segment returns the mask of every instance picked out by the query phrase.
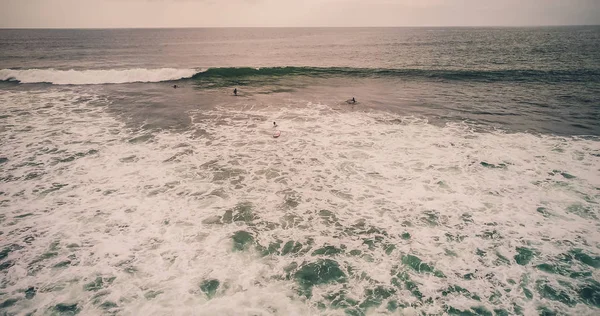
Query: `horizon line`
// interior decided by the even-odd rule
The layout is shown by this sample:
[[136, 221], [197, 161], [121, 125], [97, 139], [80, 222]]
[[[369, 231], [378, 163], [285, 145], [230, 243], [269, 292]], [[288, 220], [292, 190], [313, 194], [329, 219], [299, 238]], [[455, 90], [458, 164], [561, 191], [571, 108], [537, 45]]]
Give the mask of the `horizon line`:
[[600, 26], [600, 24], [554, 24], [552, 25], [433, 25], [411, 26], [183, 26], [141, 27], [0, 27], [0, 30], [106, 30], [115, 29], [113, 30], [124, 29], [204, 29], [251, 28], [303, 28], [532, 28], [555, 27], [581, 27]]

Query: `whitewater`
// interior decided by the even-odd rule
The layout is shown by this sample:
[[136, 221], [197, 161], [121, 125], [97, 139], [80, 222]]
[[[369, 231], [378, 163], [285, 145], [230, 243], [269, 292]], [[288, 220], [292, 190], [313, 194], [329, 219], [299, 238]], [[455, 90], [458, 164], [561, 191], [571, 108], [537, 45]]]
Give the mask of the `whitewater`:
[[79, 85], [102, 84], [134, 83], [137, 82], [157, 82], [184, 79], [192, 77], [197, 71], [193, 69], [175, 69], [171, 68], [153, 69], [143, 69], [129, 69], [119, 70], [115, 69], [107, 70], [79, 70], [31, 69], [22, 70], [14, 69], [0, 69], [0, 81], [16, 81], [22, 83], [49, 83], [59, 85]]
[[[0, 103], [7, 105], [3, 135], [3, 241], [3, 286], [5, 293], [26, 293], [7, 295], [8, 311], [34, 312], [70, 309], [90, 316], [110, 311], [128, 314], [240, 314], [306, 314], [383, 313], [405, 308], [437, 314], [451, 309], [533, 313], [540, 302], [563, 313], [592, 314], [594, 309], [585, 304], [588, 290], [596, 290], [598, 258], [590, 257], [598, 243], [597, 224], [600, 151], [593, 140], [495, 132], [480, 134], [461, 123], [438, 127], [418, 119], [375, 114], [341, 113], [324, 105], [308, 104], [302, 109], [247, 111], [222, 109], [217, 112], [190, 113], [195, 126], [186, 133], [141, 133], [128, 129], [105, 113], [106, 100], [70, 92], [49, 91], [34, 93], [2, 93]], [[282, 138], [273, 141], [270, 136], [274, 119], [281, 126]]]

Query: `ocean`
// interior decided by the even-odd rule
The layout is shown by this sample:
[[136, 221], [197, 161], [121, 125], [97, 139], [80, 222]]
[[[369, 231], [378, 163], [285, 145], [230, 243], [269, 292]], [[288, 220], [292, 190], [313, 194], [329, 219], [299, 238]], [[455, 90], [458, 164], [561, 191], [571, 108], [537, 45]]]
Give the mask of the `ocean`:
[[599, 315], [600, 309], [600, 30], [598, 26], [518, 28], [236, 28], [176, 29], [0, 30], [0, 315]]

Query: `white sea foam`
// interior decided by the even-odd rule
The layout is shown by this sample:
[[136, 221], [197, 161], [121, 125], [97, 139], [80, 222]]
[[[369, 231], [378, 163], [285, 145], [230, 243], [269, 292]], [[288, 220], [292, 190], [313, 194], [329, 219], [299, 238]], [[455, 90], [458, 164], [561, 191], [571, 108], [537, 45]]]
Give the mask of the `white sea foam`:
[[170, 68], [150, 69], [136, 68], [138, 69], [108, 70], [66, 70], [44, 69], [26, 69], [22, 70], [14, 69], [0, 69], [0, 80], [4, 81], [9, 80], [15, 80], [24, 83], [50, 83], [60, 85], [80, 85], [103, 84], [129, 83], [140, 82], [157, 82], [182, 79], [192, 77], [197, 71], [193, 69], [178, 69]]
[[[195, 127], [188, 133], [133, 131], [104, 111], [102, 98], [66, 92], [2, 93], [0, 99], [5, 114], [0, 141], [5, 162], [1, 164], [2, 249], [18, 244], [4, 259], [13, 264], [2, 272], [0, 300], [19, 299], [5, 310], [9, 312], [51, 312], [57, 303], [76, 304], [84, 315], [99, 315], [111, 310], [120, 314], [177, 315], [296, 315], [319, 314], [343, 315], [346, 310], [365, 300], [366, 291], [377, 286], [392, 286], [397, 268], [407, 273], [424, 298], [420, 301], [406, 284], [367, 313], [389, 313], [386, 303], [391, 300], [410, 305], [403, 312], [442, 314], [447, 306], [463, 310], [476, 306], [513, 311], [516, 304], [527, 314], [535, 314], [542, 305], [565, 314], [591, 315], [598, 309], [581, 303], [569, 306], [536, 293], [536, 281], [571, 282], [575, 287], [583, 281], [541, 271], [534, 266], [577, 247], [592, 255], [600, 246], [598, 227], [599, 150], [597, 141], [527, 134], [476, 133], [463, 123], [437, 127], [421, 120], [377, 114], [335, 112], [320, 104], [302, 109], [280, 107], [275, 111], [234, 111], [227, 109], [191, 114]], [[314, 286], [310, 298], [305, 297], [290, 265], [313, 263], [320, 258], [336, 260], [349, 281]], [[231, 236], [240, 231], [249, 232], [261, 246], [296, 241], [313, 248], [306, 253], [262, 255], [256, 244], [245, 251], [235, 251]], [[446, 275], [443, 279], [430, 273], [418, 273], [401, 262], [410, 253]], [[515, 264], [516, 247], [527, 247], [538, 252], [530, 264]], [[227, 210], [250, 204], [253, 212], [221, 224]], [[479, 301], [457, 292], [441, 295], [442, 291], [455, 284], [480, 297]], [[200, 284], [210, 279], [220, 281], [213, 297], [204, 294]], [[326, 245], [345, 249], [344, 255], [311, 254]], [[340, 303], [326, 298], [341, 290], [348, 299]], [[277, 121], [282, 137], [272, 139], [272, 121]], [[24, 298], [23, 290], [34, 286], [38, 293], [31, 299]], [[526, 299], [521, 284], [535, 292], [533, 299]], [[367, 238], [381, 237], [382, 241], [369, 246]], [[350, 250], [360, 250], [363, 255], [349, 255]], [[195, 129], [207, 131], [200, 138]], [[501, 255], [509, 261], [497, 263]]]

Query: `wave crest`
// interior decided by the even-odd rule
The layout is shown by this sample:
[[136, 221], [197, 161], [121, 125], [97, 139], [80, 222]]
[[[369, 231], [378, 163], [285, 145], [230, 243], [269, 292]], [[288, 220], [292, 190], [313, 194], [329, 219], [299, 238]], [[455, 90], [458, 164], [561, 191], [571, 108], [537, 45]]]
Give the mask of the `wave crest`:
[[22, 83], [48, 83], [60, 85], [116, 84], [121, 83], [148, 82], [159, 82], [183, 79], [192, 77], [198, 70], [192, 69], [180, 69], [170, 68], [150, 69], [136, 68], [138, 69], [110, 70], [66, 70], [44, 69], [24, 69], [20, 70], [14, 69], [0, 69], [0, 81], [16, 81]]
[[199, 71], [195, 69], [177, 69], [171, 68], [149, 69], [101, 70], [66, 70], [44, 69], [0, 69], [0, 81], [16, 81], [22, 83], [47, 83], [63, 85], [108, 84], [142, 82], [157, 82], [183, 80], [191, 79], [199, 86], [214, 87], [253, 83], [263, 83], [276, 78], [292, 76], [321, 77], [397, 78], [403, 78], [456, 81], [505, 82], [600, 82], [600, 70], [526, 70], [516, 69], [494, 70], [459, 70], [437, 69], [392, 69], [370, 68], [326, 67], [269, 67], [261, 68], [239, 67], [210, 68]]

